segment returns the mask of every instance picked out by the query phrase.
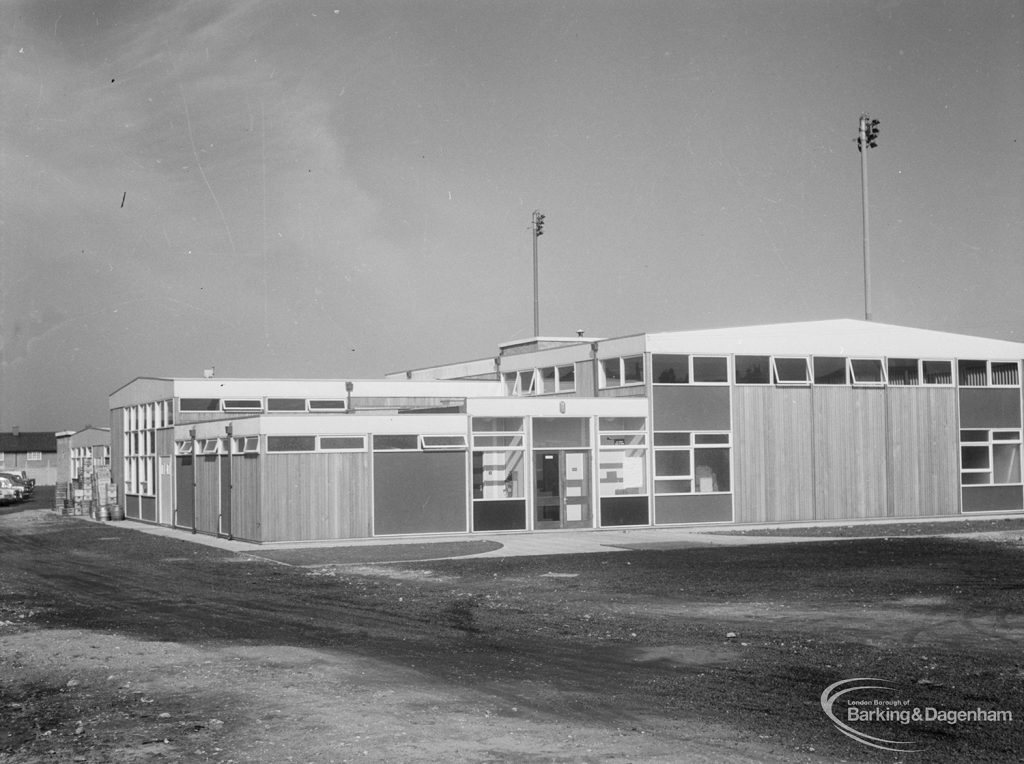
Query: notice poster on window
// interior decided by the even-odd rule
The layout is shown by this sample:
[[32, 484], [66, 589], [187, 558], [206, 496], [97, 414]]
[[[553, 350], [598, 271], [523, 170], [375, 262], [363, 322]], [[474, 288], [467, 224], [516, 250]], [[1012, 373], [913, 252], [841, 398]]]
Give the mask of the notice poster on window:
[[624, 488], [642, 488], [644, 484], [644, 461], [642, 457], [630, 457], [628, 456], [623, 458], [622, 473], [622, 482]]

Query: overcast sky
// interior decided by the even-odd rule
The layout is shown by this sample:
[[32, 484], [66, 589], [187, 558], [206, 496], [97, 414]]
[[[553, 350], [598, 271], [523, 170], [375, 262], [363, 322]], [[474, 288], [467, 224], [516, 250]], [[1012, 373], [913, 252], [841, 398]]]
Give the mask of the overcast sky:
[[496, 355], [498, 343], [533, 335], [531, 212], [540, 208], [548, 217], [540, 244], [541, 334], [598, 336], [863, 316], [861, 173], [855, 139], [862, 111], [881, 121], [879, 145], [868, 156], [874, 318], [878, 321], [1024, 342], [1024, 1], [718, 0], [511, 2], [284, 0], [280, 2], [7, 0], [0, 10], [0, 429], [61, 430], [108, 423], [107, 395], [137, 376], [199, 376], [212, 365], [220, 377], [365, 378], [400, 369]]

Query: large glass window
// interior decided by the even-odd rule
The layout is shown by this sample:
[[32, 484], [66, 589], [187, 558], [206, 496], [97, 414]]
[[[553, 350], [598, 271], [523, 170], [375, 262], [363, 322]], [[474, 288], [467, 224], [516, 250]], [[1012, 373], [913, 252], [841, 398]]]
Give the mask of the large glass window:
[[655, 454], [655, 490], [656, 494], [722, 493], [731, 491], [731, 441], [729, 432], [694, 433], [674, 431], [670, 432], [656, 432], [654, 436]]
[[999, 430], [971, 429], [961, 431], [961, 481], [963, 485], [1021, 484], [1021, 430]]
[[472, 419], [473, 469], [473, 498], [479, 500], [506, 499], [521, 499], [525, 497], [524, 446], [523, 419], [514, 417], [506, 418], [476, 417]]
[[[124, 411], [122, 420], [125, 428], [122, 441], [123, 449], [123, 483], [125, 493], [146, 496], [155, 496], [154, 476], [156, 471], [156, 429], [160, 422], [157, 413], [158, 408], [162, 413], [165, 407], [165, 402], [155, 402], [127, 407]], [[215, 402], [219, 407], [219, 399]]]
[[640, 495], [647, 494], [646, 469], [647, 452], [645, 447], [646, 441], [646, 420], [642, 417], [609, 417], [599, 419], [599, 491], [601, 496]]

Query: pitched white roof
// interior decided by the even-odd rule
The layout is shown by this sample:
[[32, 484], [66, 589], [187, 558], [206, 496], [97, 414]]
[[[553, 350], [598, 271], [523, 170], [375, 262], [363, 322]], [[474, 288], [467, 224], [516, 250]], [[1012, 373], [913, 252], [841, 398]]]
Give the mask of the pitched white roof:
[[969, 359], [1018, 360], [1024, 358], [1024, 343], [1006, 341], [850, 319], [764, 325], [718, 329], [647, 334], [647, 349], [652, 352], [675, 353], [847, 356], [858, 357], [957, 358]]

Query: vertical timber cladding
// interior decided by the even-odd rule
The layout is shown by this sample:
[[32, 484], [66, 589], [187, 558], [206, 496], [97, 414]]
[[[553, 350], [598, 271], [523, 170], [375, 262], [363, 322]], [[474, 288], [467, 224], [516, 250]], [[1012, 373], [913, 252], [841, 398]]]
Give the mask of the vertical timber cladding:
[[740, 386], [733, 387], [734, 490], [737, 522], [746, 523], [807, 521], [815, 519], [813, 431], [812, 421], [813, 409], [810, 387]]
[[887, 399], [890, 517], [922, 517], [958, 514], [959, 485], [957, 408], [955, 388], [949, 387], [907, 387], [891, 386], [886, 389]]
[[885, 390], [881, 388], [820, 385], [812, 388], [813, 403], [815, 520], [885, 518], [888, 513], [888, 498]]
[[231, 534], [234, 538], [258, 543], [263, 540], [261, 533], [260, 468], [263, 457], [257, 454], [231, 455], [231, 474], [232, 486], [231, 490], [232, 518]]
[[176, 472], [176, 502], [174, 516], [174, 526], [192, 530], [195, 519], [195, 470], [194, 459], [192, 455], [177, 457]]
[[466, 451], [387, 452], [378, 450], [373, 456], [374, 535], [385, 535], [415, 533], [455, 533], [467, 531], [467, 496]]
[[220, 457], [215, 454], [195, 455], [196, 484], [195, 508], [195, 527], [198, 532], [213, 534], [218, 532], [220, 508]]
[[[371, 498], [369, 476], [369, 453], [280, 453], [264, 454], [258, 457], [262, 478], [258, 505], [262, 507], [258, 540], [266, 542], [371, 537]], [[242, 498], [236, 494], [234, 502], [241, 502]]]
[[[652, 423], [654, 432], [665, 431], [712, 431], [725, 432], [733, 429], [730, 400], [730, 387], [726, 385], [656, 385], [652, 386]], [[733, 522], [733, 493], [722, 493], [678, 495], [658, 495], [655, 490], [654, 509], [654, 524], [665, 524], [720, 522]], [[730, 490], [735, 491], [735, 476], [730, 477]]]

